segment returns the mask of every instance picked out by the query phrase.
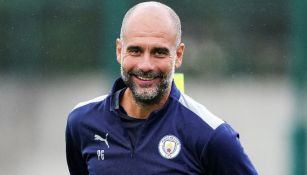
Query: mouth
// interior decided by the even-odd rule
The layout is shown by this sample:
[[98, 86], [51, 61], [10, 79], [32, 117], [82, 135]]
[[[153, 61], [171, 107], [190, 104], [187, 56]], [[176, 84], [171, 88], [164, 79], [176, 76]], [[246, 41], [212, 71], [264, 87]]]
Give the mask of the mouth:
[[147, 77], [139, 76], [135, 75], [135, 77], [143, 81], [151, 81], [155, 79], [155, 77]]
[[133, 70], [130, 72], [128, 72], [129, 77], [130, 77], [132, 82], [134, 82], [134, 84], [140, 88], [149, 88], [156, 87], [162, 81], [163, 77], [163, 76], [162, 72], [157, 72], [149, 71], [151, 72], [146, 72], [139, 70]]
[[149, 88], [155, 86], [155, 84], [159, 83], [160, 78], [155, 76], [149, 76], [151, 77], [139, 75], [133, 75], [134, 82], [141, 88]]

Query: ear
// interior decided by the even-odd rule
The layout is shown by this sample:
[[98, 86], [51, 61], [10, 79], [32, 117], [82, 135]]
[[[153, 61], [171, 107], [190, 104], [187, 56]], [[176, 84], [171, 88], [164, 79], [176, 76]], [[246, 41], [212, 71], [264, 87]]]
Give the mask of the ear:
[[175, 64], [176, 68], [179, 68], [181, 66], [184, 52], [185, 47], [184, 43], [180, 43], [178, 47], [177, 46], [176, 55], [176, 60]]
[[117, 61], [120, 65], [121, 63], [121, 56], [122, 46], [122, 42], [118, 37], [116, 40], [116, 51]]

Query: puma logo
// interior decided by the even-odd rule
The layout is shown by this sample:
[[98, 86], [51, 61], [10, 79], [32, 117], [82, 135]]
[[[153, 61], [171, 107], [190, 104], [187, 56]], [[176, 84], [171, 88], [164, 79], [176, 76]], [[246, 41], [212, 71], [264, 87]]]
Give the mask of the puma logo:
[[96, 134], [94, 135], [94, 139], [97, 140], [102, 141], [100, 142], [105, 142], [105, 143], [109, 149], [109, 145], [107, 139], [108, 134], [107, 132], [105, 138], [103, 138], [100, 136]]

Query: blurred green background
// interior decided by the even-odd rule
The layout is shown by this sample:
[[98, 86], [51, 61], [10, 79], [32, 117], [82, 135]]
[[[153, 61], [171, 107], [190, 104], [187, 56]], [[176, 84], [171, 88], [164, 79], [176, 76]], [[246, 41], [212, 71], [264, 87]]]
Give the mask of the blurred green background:
[[[307, 79], [307, 25], [306, 21], [307, 1], [291, 0], [222, 0], [218, 1], [198, 0], [165, 1], [160, 1], [175, 9], [181, 19], [183, 34], [182, 41], [187, 45], [182, 68], [177, 71], [185, 73], [186, 83], [186, 93], [207, 106], [237, 129], [241, 134], [241, 140], [260, 174], [280, 175], [293, 174], [297, 175], [306, 174], [306, 167]], [[115, 55], [115, 39], [119, 36], [121, 21], [126, 11], [132, 6], [141, 1], [129, 0], [104, 0], [83, 1], [79, 0], [0, 0], [0, 137], [0, 174], [68, 174], [65, 159], [64, 130], [67, 115], [76, 103], [108, 92], [114, 79], [119, 76], [119, 67]]]
[[[38, 0], [24, 1], [20, 0], [6, 1], [2, 0], [0, 8], [1, 16], [1, 38], [0, 42], [1, 48], [1, 73], [13, 73], [28, 74], [32, 76], [47, 76], [55, 74], [69, 74], [101, 71], [114, 74], [119, 71], [111, 71], [117, 66], [114, 61], [114, 41], [119, 35], [119, 29], [122, 18], [126, 10], [138, 1], [72, 1], [54, 0], [44, 1]], [[183, 69], [185, 73], [202, 77], [208, 74], [227, 76], [236, 74], [253, 75], [283, 75], [287, 73], [288, 53], [288, 40], [290, 24], [288, 1], [277, 1], [256, 0], [247, 2], [243, 0], [201, 1], [183, 0], [185, 1], [161, 1], [174, 8], [182, 20], [183, 40], [187, 45], [186, 59]]]

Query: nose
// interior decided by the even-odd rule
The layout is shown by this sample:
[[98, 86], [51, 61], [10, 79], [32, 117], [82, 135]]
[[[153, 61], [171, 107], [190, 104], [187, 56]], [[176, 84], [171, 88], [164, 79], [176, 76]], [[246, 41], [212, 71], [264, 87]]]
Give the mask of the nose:
[[154, 70], [154, 63], [151, 57], [150, 53], [144, 53], [143, 57], [139, 60], [139, 64], [138, 65], [139, 69], [145, 72], [151, 71]]

